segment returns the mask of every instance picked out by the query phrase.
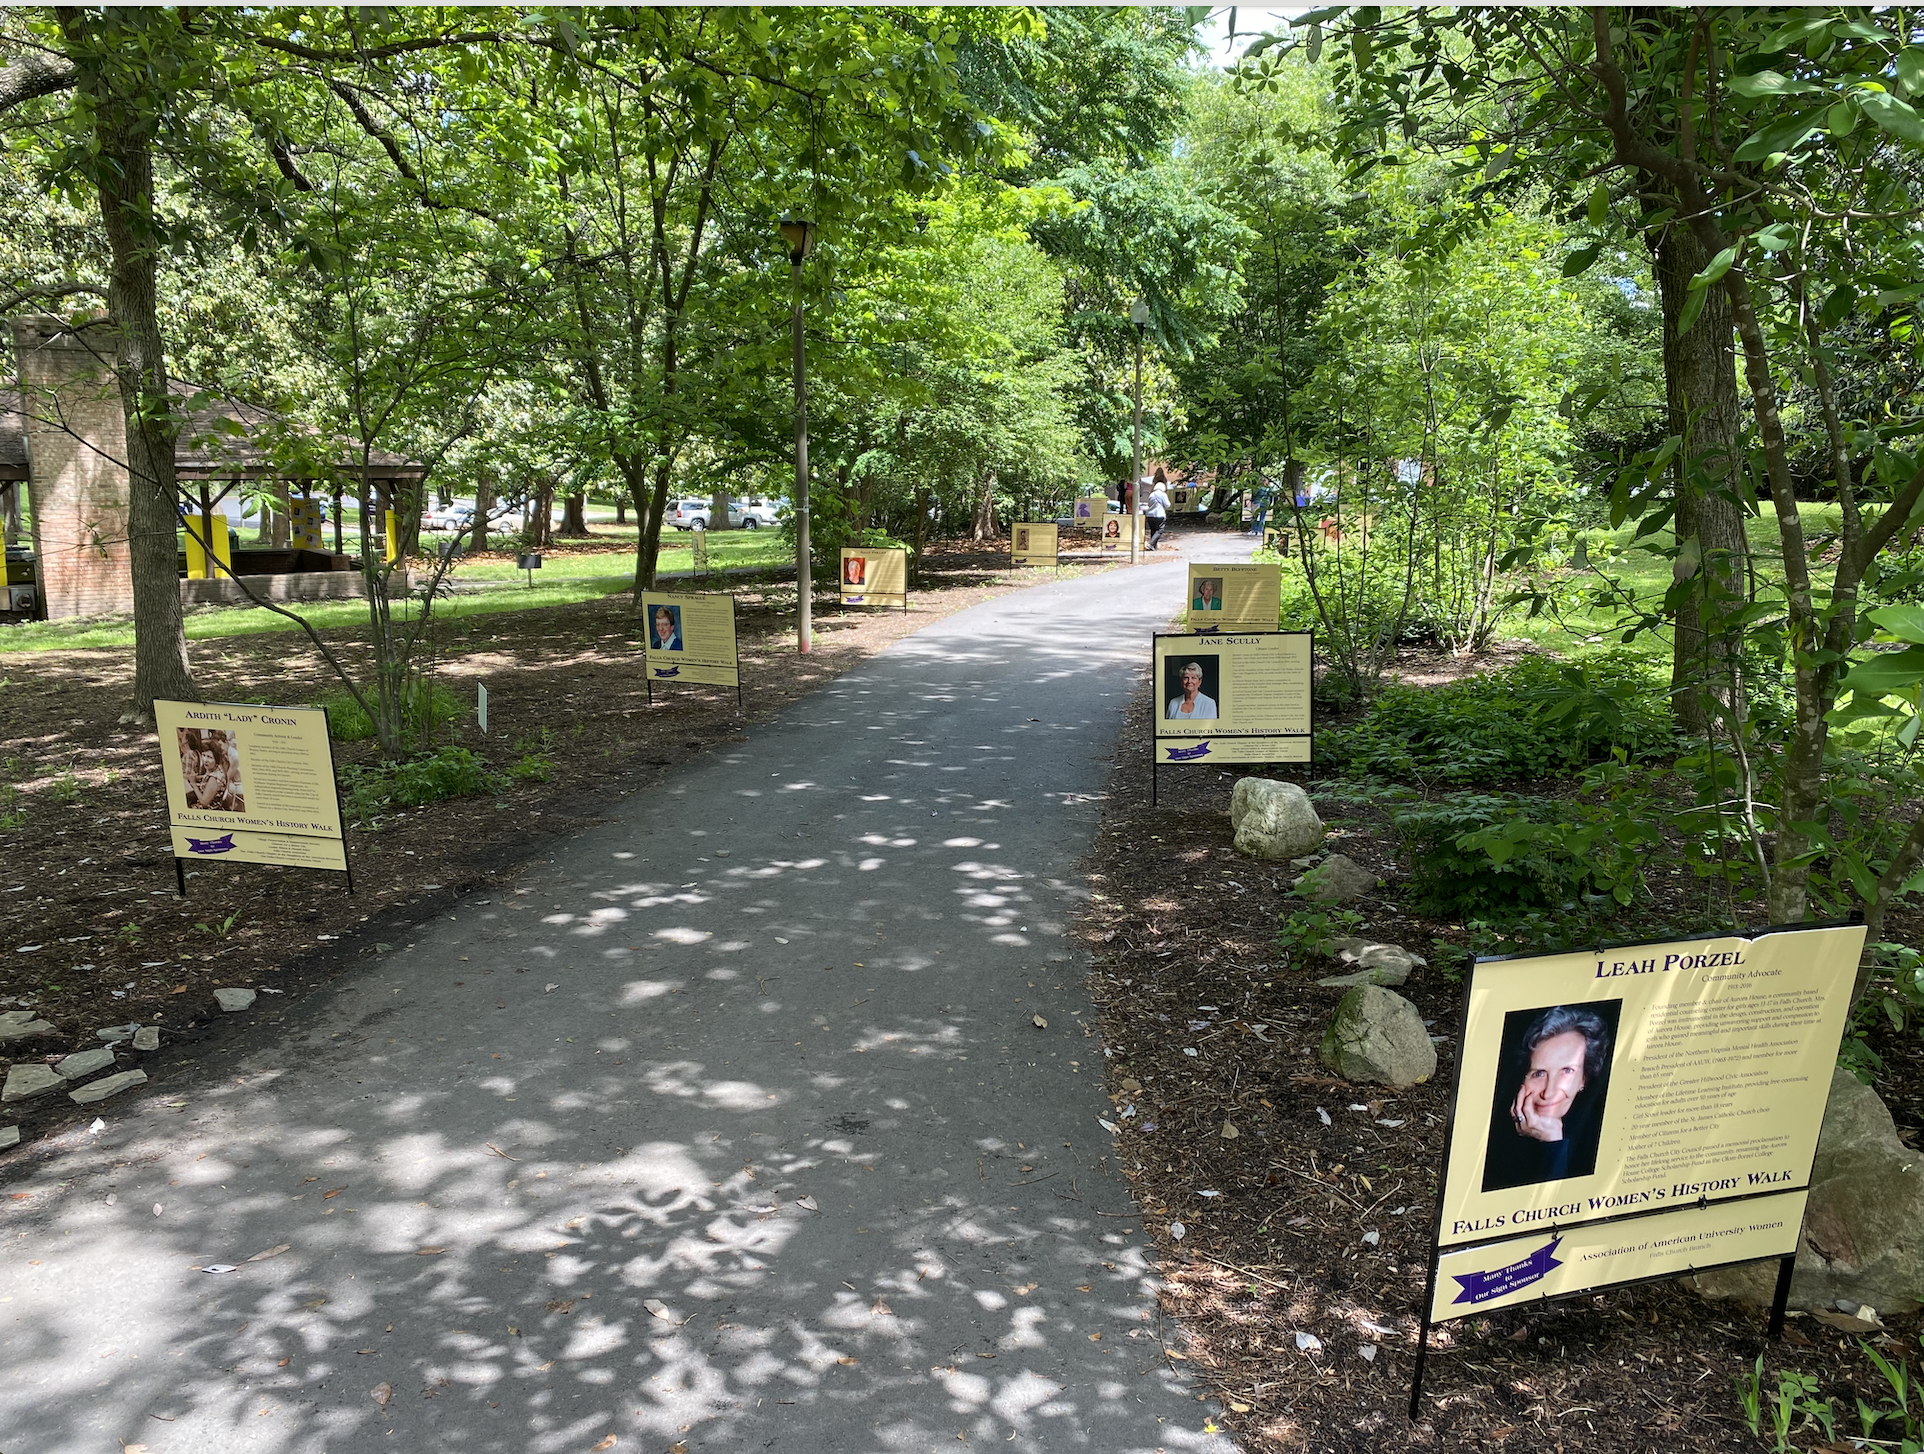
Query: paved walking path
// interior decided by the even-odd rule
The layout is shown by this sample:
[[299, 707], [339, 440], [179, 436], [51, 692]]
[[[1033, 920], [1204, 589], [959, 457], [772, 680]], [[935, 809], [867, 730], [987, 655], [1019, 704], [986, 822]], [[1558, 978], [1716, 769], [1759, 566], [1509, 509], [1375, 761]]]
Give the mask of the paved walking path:
[[[515, 887], [466, 900], [330, 997], [289, 1013], [287, 1032], [211, 1083], [104, 1108], [107, 1129], [53, 1168], [0, 1227], [0, 1449], [45, 1454], [222, 1454], [226, 1451], [862, 1451], [1218, 1451], [1206, 1404], [1160, 1349], [1150, 1247], [1102, 1130], [1102, 1056], [1069, 923], [1086, 895], [1074, 867], [1092, 836], [1118, 730], [1153, 629], [1180, 607], [1181, 568], [1174, 562], [1006, 595], [928, 627], [649, 791], [607, 805], [616, 821], [561, 844]], [[1238, 559], [1248, 543], [1192, 540], [1191, 551]]]

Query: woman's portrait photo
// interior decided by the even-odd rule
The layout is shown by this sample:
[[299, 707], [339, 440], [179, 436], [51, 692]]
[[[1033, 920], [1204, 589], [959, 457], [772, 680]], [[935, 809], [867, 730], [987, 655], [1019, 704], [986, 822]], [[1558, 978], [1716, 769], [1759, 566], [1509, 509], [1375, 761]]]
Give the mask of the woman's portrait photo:
[[660, 652], [684, 650], [680, 626], [679, 606], [664, 604], [656, 604], [651, 615], [651, 630], [648, 642], [648, 650]]
[[229, 730], [178, 728], [177, 735], [183, 773], [185, 807], [192, 809], [241, 813], [246, 810], [237, 735]]
[[1026, 527], [1017, 527], [1014, 538], [1014, 552], [1020, 554], [1028, 552], [1030, 532]]
[[847, 585], [860, 586], [864, 584], [866, 564], [865, 557], [855, 556], [844, 559], [844, 580]]
[[1506, 1014], [1481, 1187], [1485, 1192], [1591, 1175], [1595, 1171], [1621, 1000], [1513, 1011]]
[[1105, 522], [1104, 531], [1104, 539], [1119, 540], [1121, 536], [1120, 519], [1111, 519]]
[[1222, 582], [1220, 578], [1200, 577], [1195, 581], [1195, 594], [1192, 604], [1192, 611], [1211, 611], [1218, 612], [1223, 609], [1222, 594]]
[[1203, 654], [1186, 660], [1171, 657], [1165, 664], [1164, 691], [1168, 694], [1165, 718], [1174, 721], [1213, 721], [1219, 718], [1220, 658], [1215, 654]]

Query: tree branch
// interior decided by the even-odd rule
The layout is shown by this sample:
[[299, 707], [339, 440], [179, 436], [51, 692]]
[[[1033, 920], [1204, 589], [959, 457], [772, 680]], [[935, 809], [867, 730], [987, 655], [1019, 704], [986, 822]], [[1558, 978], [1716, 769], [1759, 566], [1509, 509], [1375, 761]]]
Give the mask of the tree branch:
[[28, 53], [13, 61], [0, 70], [0, 111], [5, 111], [30, 100], [72, 88], [77, 84], [77, 68], [66, 58], [42, 53]]

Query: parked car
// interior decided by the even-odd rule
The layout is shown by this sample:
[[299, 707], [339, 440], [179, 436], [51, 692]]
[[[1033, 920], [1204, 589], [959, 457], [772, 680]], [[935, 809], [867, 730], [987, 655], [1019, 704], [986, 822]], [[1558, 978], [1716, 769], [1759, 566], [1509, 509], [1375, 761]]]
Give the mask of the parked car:
[[[755, 529], [776, 524], [778, 511], [776, 502], [760, 497], [750, 497], [738, 500], [730, 497], [728, 513], [730, 528]], [[711, 500], [696, 498], [676, 500], [666, 522], [678, 530], [707, 529], [712, 515]]]

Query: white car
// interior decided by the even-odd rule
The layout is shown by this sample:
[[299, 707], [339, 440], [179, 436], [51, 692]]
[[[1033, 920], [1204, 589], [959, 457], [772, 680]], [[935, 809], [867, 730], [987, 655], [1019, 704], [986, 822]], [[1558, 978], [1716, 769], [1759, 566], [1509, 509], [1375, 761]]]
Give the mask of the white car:
[[[777, 510], [773, 502], [755, 496], [740, 501], [731, 497], [728, 511], [730, 528], [753, 529], [776, 524]], [[707, 529], [712, 513], [711, 502], [706, 499], [686, 498], [675, 501], [666, 522], [678, 530]]]

